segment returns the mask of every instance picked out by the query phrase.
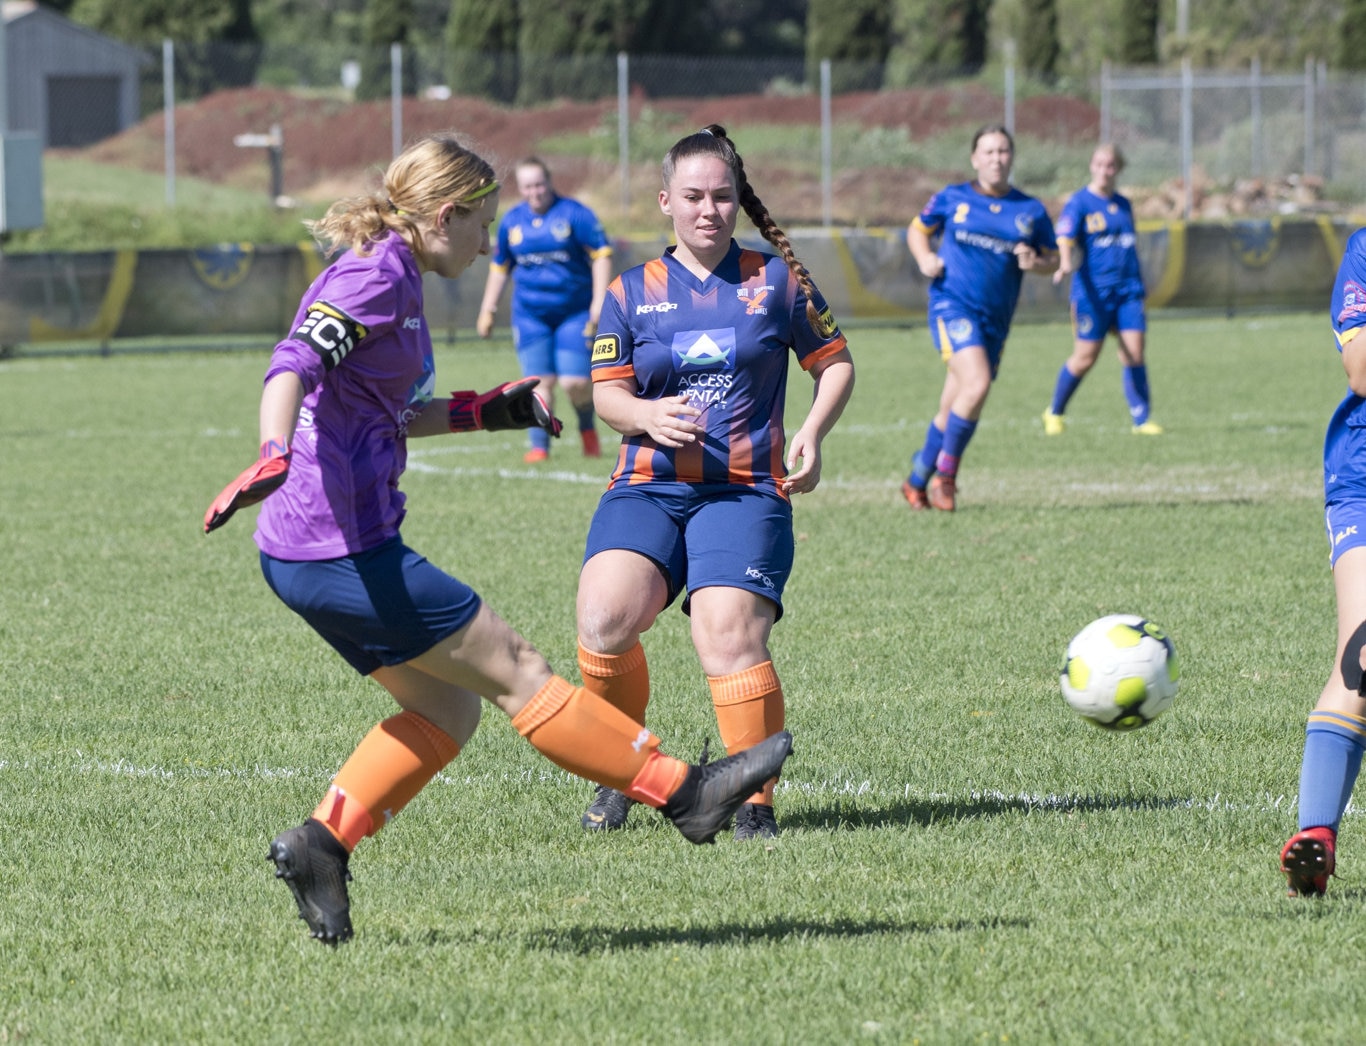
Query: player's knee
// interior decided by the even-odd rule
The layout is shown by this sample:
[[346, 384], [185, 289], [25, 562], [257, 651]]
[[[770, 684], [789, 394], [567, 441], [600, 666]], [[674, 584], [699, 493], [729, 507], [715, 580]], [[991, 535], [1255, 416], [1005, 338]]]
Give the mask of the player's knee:
[[1340, 669], [1344, 684], [1348, 690], [1366, 696], [1366, 692], [1363, 688], [1363, 667], [1362, 662], [1363, 648], [1366, 648], [1366, 621], [1363, 621], [1353, 632], [1344, 647], [1340, 662]]

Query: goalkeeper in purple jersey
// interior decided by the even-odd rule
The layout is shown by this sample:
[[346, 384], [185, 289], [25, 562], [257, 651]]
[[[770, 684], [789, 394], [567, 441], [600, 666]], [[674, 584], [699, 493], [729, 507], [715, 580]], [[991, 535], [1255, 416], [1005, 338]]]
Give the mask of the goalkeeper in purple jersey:
[[1358, 230], [1348, 240], [1330, 299], [1330, 318], [1349, 389], [1328, 421], [1324, 447], [1325, 525], [1336, 597], [1337, 639], [1333, 668], [1306, 726], [1298, 799], [1298, 832], [1282, 847], [1281, 864], [1291, 896], [1321, 896], [1335, 870], [1338, 829], [1358, 777], [1366, 744], [1366, 503], [1366, 230]]
[[[784, 694], [767, 645], [794, 559], [791, 494], [811, 491], [821, 479], [821, 443], [840, 415], [852, 390], [855, 369], [843, 335], [804, 266], [748, 181], [742, 160], [722, 127], [713, 125], [676, 143], [663, 160], [660, 209], [671, 218], [676, 246], [619, 276], [609, 288], [593, 349], [594, 400], [600, 417], [623, 436], [612, 478], [590, 524], [578, 595], [579, 665], [584, 685], [643, 724], [650, 694], [648, 669], [640, 637], [680, 594], [727, 752], [740, 753], [784, 728]], [[751, 796], [736, 816], [736, 839], [766, 838], [778, 834], [772, 779]], [[790, 442], [785, 442], [783, 419], [789, 361], [793, 358], [815, 383], [814, 399]], [[625, 825], [630, 797], [601, 787], [581, 822], [590, 831]], [[741, 248], [733, 236], [742, 209], [776, 254]]]
[[[520, 161], [513, 171], [522, 202], [510, 209], [499, 223], [497, 243], [489, 269], [476, 329], [484, 339], [492, 332], [499, 300], [509, 279], [513, 282], [511, 317], [513, 337], [523, 375], [538, 377], [539, 388], [553, 411], [555, 384], [562, 386], [576, 413], [583, 452], [586, 457], [600, 457], [600, 442], [595, 426], [589, 370], [589, 349], [611, 273], [612, 248], [598, 219], [587, 206], [556, 193], [546, 164], [534, 157]], [[533, 464], [549, 457], [549, 439], [542, 430], [532, 429], [526, 460]]]
[[[406, 546], [399, 532], [406, 510], [399, 488], [408, 439], [484, 429], [541, 428], [556, 436], [560, 429], [529, 377], [480, 394], [470, 391], [435, 397], [432, 345], [423, 312], [423, 275], [455, 278], [489, 248], [489, 228], [496, 214], [498, 185], [491, 166], [450, 135], [433, 135], [413, 143], [388, 166], [383, 193], [342, 200], [310, 227], [321, 245], [342, 255], [308, 287], [289, 335], [273, 350], [259, 407], [261, 457], [223, 490], [205, 513], [205, 532], [216, 530], [243, 507], [263, 502], [256, 533], [261, 569], [273, 591], [352, 666], [388, 691], [401, 710], [373, 727], [343, 764], [310, 817], [275, 837], [268, 853], [314, 937], [332, 945], [350, 939], [349, 858], [361, 840], [378, 832], [461, 751], [479, 723], [483, 698], [500, 708], [535, 748], [558, 765], [661, 810], [692, 843], [711, 842], [754, 789], [777, 773], [790, 750], [790, 736], [782, 731], [733, 758], [699, 768], [663, 754], [655, 737], [607, 701], [553, 673], [545, 658], [466, 585]], [[332, 715], [325, 701], [318, 716]]]
[[1065, 429], [1064, 413], [1071, 398], [1097, 360], [1105, 337], [1112, 331], [1117, 335], [1124, 390], [1135, 435], [1161, 435], [1164, 429], [1151, 419], [1151, 402], [1145, 358], [1145, 290], [1136, 247], [1137, 233], [1130, 201], [1116, 190], [1117, 177], [1124, 166], [1124, 156], [1115, 145], [1101, 144], [1090, 159], [1090, 182], [1069, 198], [1056, 224], [1060, 261], [1055, 283], [1072, 275], [1070, 299], [1074, 333], [1074, 348], [1057, 375], [1052, 401], [1041, 417], [1047, 436], [1061, 435]]
[[959, 466], [996, 377], [1025, 273], [1052, 270], [1057, 262], [1053, 226], [1042, 203], [1009, 184], [1014, 152], [1013, 138], [1004, 127], [990, 126], [980, 129], [973, 138], [970, 162], [977, 177], [972, 181], [948, 186], [935, 194], [907, 229], [907, 244], [922, 275], [931, 280], [928, 315], [931, 338], [948, 369], [937, 412], [929, 424], [923, 446], [913, 455], [911, 473], [902, 485], [902, 493], [913, 510], [955, 511]]

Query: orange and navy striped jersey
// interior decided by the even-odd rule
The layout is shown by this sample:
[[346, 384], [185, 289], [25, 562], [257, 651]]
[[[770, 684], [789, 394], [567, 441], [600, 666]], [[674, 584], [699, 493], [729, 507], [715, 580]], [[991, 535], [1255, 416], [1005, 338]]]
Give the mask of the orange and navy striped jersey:
[[671, 247], [660, 257], [624, 272], [612, 282], [605, 299], [592, 352], [593, 381], [624, 380], [634, 382], [637, 396], [650, 399], [686, 394], [703, 415], [693, 419], [707, 430], [696, 442], [678, 449], [660, 447], [647, 435], [625, 436], [608, 488], [652, 482], [731, 483], [755, 487], [783, 496], [777, 482], [785, 475], [783, 417], [790, 350], [804, 371], [845, 349], [847, 343], [819, 292], [813, 302], [823, 321], [821, 332], [812, 329], [806, 314], [806, 296], [782, 258], [741, 247], [732, 241], [729, 253], [713, 273], [701, 281], [676, 260]]

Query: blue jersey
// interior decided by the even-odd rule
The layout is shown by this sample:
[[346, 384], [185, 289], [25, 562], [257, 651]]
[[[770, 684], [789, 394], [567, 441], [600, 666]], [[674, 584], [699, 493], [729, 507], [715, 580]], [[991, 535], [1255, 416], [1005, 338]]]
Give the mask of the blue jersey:
[[1017, 245], [1025, 244], [1042, 253], [1056, 248], [1052, 223], [1042, 203], [1012, 187], [1003, 197], [987, 195], [970, 182], [948, 186], [935, 194], [912, 222], [930, 237], [941, 234], [937, 250], [944, 263], [944, 272], [930, 284], [929, 299], [932, 314], [936, 304], [954, 306], [976, 316], [986, 330], [1004, 338], [1016, 307], [1024, 274], [1013, 252]]
[[513, 313], [523, 310], [539, 316], [552, 316], [588, 311], [592, 296], [592, 260], [612, 254], [610, 244], [600, 223], [591, 210], [573, 199], [557, 196], [544, 214], [538, 214], [525, 203], [520, 203], [507, 212], [499, 224], [496, 249], [491, 264], [512, 272], [513, 284]]
[[1072, 240], [1083, 253], [1082, 263], [1074, 273], [1071, 286], [1071, 301], [1118, 301], [1144, 298], [1145, 291], [1136, 245], [1137, 241], [1136, 228], [1130, 201], [1118, 192], [1104, 198], [1085, 186], [1072, 195], [1063, 208], [1056, 227], [1058, 240]]
[[[1341, 497], [1366, 498], [1366, 399], [1349, 390], [1329, 420], [1324, 447], [1324, 476], [1326, 501]], [[1366, 336], [1366, 228], [1357, 231], [1349, 238], [1332, 291], [1330, 310], [1338, 351], [1358, 336]]]
[[846, 342], [818, 291], [813, 303], [824, 321], [820, 332], [812, 329], [806, 313], [807, 297], [782, 259], [732, 243], [728, 254], [712, 275], [701, 281], [675, 259], [670, 247], [664, 256], [628, 270], [611, 283], [606, 297], [592, 352], [592, 380], [629, 380], [639, 397], [653, 399], [683, 394], [703, 413], [694, 420], [707, 430], [696, 442], [677, 449], [659, 446], [645, 434], [625, 437], [609, 488], [658, 481], [743, 484], [783, 496], [777, 482], [785, 475], [783, 417], [790, 350], [805, 370], [845, 349]]

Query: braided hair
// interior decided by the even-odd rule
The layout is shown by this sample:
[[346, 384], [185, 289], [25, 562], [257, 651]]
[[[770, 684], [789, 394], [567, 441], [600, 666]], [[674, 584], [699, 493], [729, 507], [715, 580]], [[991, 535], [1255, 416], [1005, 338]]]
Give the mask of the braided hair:
[[776, 223], [748, 181], [742, 159], [723, 126], [711, 123], [700, 131], [677, 141], [666, 155], [662, 164], [662, 178], [666, 189], [670, 186], [677, 165], [684, 160], [696, 156], [711, 156], [720, 159], [730, 170], [738, 191], [738, 202], [762, 237], [775, 248], [806, 295], [806, 315], [812, 330], [822, 335], [829, 334], [833, 328], [833, 321], [822, 318], [814, 303], [816, 289], [806, 268], [797, 257], [786, 234]]

